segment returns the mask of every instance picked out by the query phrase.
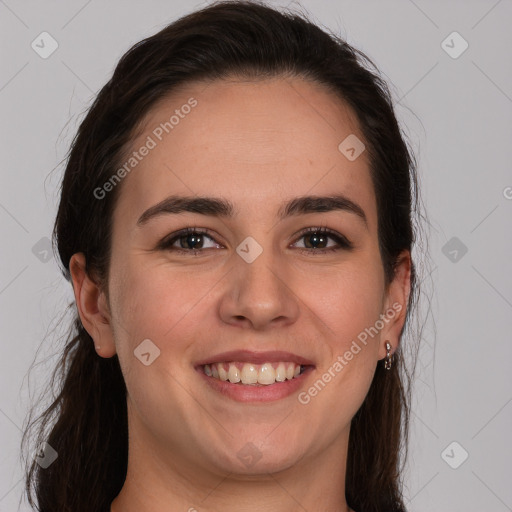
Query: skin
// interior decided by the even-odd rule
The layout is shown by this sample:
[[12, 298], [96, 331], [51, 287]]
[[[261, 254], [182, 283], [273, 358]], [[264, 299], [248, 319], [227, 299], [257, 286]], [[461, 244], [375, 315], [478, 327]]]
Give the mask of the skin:
[[[410, 285], [410, 254], [403, 252], [394, 280], [386, 287], [378, 243], [376, 201], [365, 151], [352, 163], [337, 148], [350, 133], [364, 140], [353, 112], [323, 87], [295, 77], [255, 81], [228, 80], [190, 84], [166, 98], [148, 113], [141, 134], [133, 141], [132, 150], [140, 147], [155, 127], [193, 96], [199, 104], [124, 178], [114, 213], [112, 247], [108, 291], [85, 273], [83, 253], [74, 254], [70, 264], [76, 301], [83, 324], [93, 338], [99, 358], [118, 354], [128, 391], [129, 459], [126, 483], [110, 509], [114, 512], [235, 511], [297, 510], [347, 512], [344, 484], [350, 422], [366, 396], [379, 360], [386, 356], [385, 340], [396, 350], [404, 321]], [[297, 401], [298, 392], [271, 403], [241, 404], [208, 388], [193, 367], [196, 362], [220, 352], [237, 349], [291, 351], [315, 362], [316, 368], [300, 391], [307, 390], [350, 346], [360, 332], [374, 324], [396, 302], [403, 308], [307, 405]], [[170, 194], [220, 196], [233, 202], [239, 213], [230, 220], [194, 213], [164, 214], [137, 227], [138, 216]], [[328, 195], [342, 193], [364, 209], [367, 225], [353, 212], [335, 211], [298, 215], [278, 222], [277, 212], [282, 202], [303, 195]], [[203, 236], [203, 253], [195, 255], [155, 249], [164, 237], [187, 227], [208, 228], [214, 234]], [[304, 253], [311, 236], [297, 234], [303, 229], [324, 226], [348, 238], [355, 247], [321, 254]], [[161, 350], [160, 356], [147, 367], [134, 356], [135, 348], [148, 337]], [[250, 265], [239, 256], [235, 249], [248, 236], [252, 236], [264, 250]], [[251, 442], [263, 456], [248, 468], [236, 454]], [[320, 247], [336, 247], [336, 241], [328, 237]], [[173, 247], [188, 250], [178, 240]]]

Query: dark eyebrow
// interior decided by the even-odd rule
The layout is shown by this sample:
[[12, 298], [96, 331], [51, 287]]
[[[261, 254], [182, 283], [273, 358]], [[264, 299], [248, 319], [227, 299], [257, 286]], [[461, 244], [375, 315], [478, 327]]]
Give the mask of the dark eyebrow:
[[352, 213], [361, 218], [367, 228], [367, 219], [363, 209], [357, 204], [343, 195], [332, 195], [330, 196], [303, 196], [295, 198], [282, 206], [278, 213], [278, 218], [282, 220], [289, 216], [312, 213], [335, 211], [344, 211]]
[[[226, 199], [200, 196], [170, 196], [145, 211], [136, 222], [138, 226], [145, 224], [152, 218], [165, 214], [176, 214], [188, 212], [225, 218], [232, 218], [236, 213], [235, 205]], [[288, 217], [296, 215], [340, 210], [355, 214], [362, 219], [367, 228], [367, 219], [363, 209], [357, 204], [343, 195], [332, 195], [330, 196], [303, 196], [295, 198], [282, 205], [278, 212], [278, 219], [282, 220]]]
[[229, 218], [234, 216], [235, 209], [232, 203], [222, 198], [217, 198], [197, 196], [170, 196], [146, 210], [138, 219], [137, 225], [143, 225], [152, 218], [164, 214], [178, 214], [184, 212], [196, 213], [206, 215]]

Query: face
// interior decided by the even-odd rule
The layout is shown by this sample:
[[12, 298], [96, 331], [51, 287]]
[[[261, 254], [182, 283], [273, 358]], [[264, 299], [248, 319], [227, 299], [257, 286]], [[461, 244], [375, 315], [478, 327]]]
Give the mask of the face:
[[[353, 143], [364, 139], [353, 112], [323, 87], [296, 78], [259, 81], [220, 81], [191, 85], [160, 102], [146, 115], [143, 132], [134, 140], [129, 152], [138, 151], [137, 160], [127, 164], [114, 214], [108, 301], [101, 292], [97, 302], [102, 321], [80, 309], [102, 357], [118, 354], [126, 384], [131, 440], [165, 464], [250, 476], [303, 464], [314, 465], [322, 453], [346, 446], [351, 420], [366, 396], [379, 360], [385, 356], [384, 340], [397, 347], [407, 295], [407, 278], [386, 286], [378, 242], [376, 201], [366, 154]], [[237, 363], [223, 368], [235, 382], [238, 370], [245, 378], [282, 379], [284, 369], [303, 366], [300, 376], [271, 384], [230, 383], [204, 373], [215, 373], [212, 362]], [[183, 202], [164, 201], [170, 198], [210, 198], [218, 203], [196, 203], [194, 212]], [[355, 152], [338, 145], [350, 135]], [[337, 197], [337, 201], [302, 200], [309, 195], [314, 198]]]

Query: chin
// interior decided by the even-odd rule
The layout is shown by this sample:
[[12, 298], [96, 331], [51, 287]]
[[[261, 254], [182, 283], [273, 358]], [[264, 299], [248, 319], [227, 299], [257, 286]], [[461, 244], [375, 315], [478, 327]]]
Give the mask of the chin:
[[[304, 455], [301, 450], [300, 454], [293, 446], [286, 450], [282, 445], [278, 450], [275, 446], [269, 445], [264, 445], [263, 440], [258, 444], [248, 441], [235, 451], [231, 448], [222, 455], [217, 456], [215, 462], [220, 471], [236, 474], [247, 478], [261, 476], [270, 473], [276, 473], [284, 471], [297, 464]], [[261, 449], [257, 446], [263, 445]]]

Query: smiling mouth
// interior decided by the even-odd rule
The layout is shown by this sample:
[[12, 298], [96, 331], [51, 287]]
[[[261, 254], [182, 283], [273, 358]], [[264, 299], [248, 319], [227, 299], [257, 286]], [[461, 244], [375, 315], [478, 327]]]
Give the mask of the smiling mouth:
[[228, 381], [233, 384], [257, 386], [267, 386], [278, 383], [296, 379], [305, 372], [308, 366], [297, 364], [293, 362], [269, 362], [261, 364], [242, 362], [220, 362], [202, 365], [202, 369], [205, 375], [221, 381]]

